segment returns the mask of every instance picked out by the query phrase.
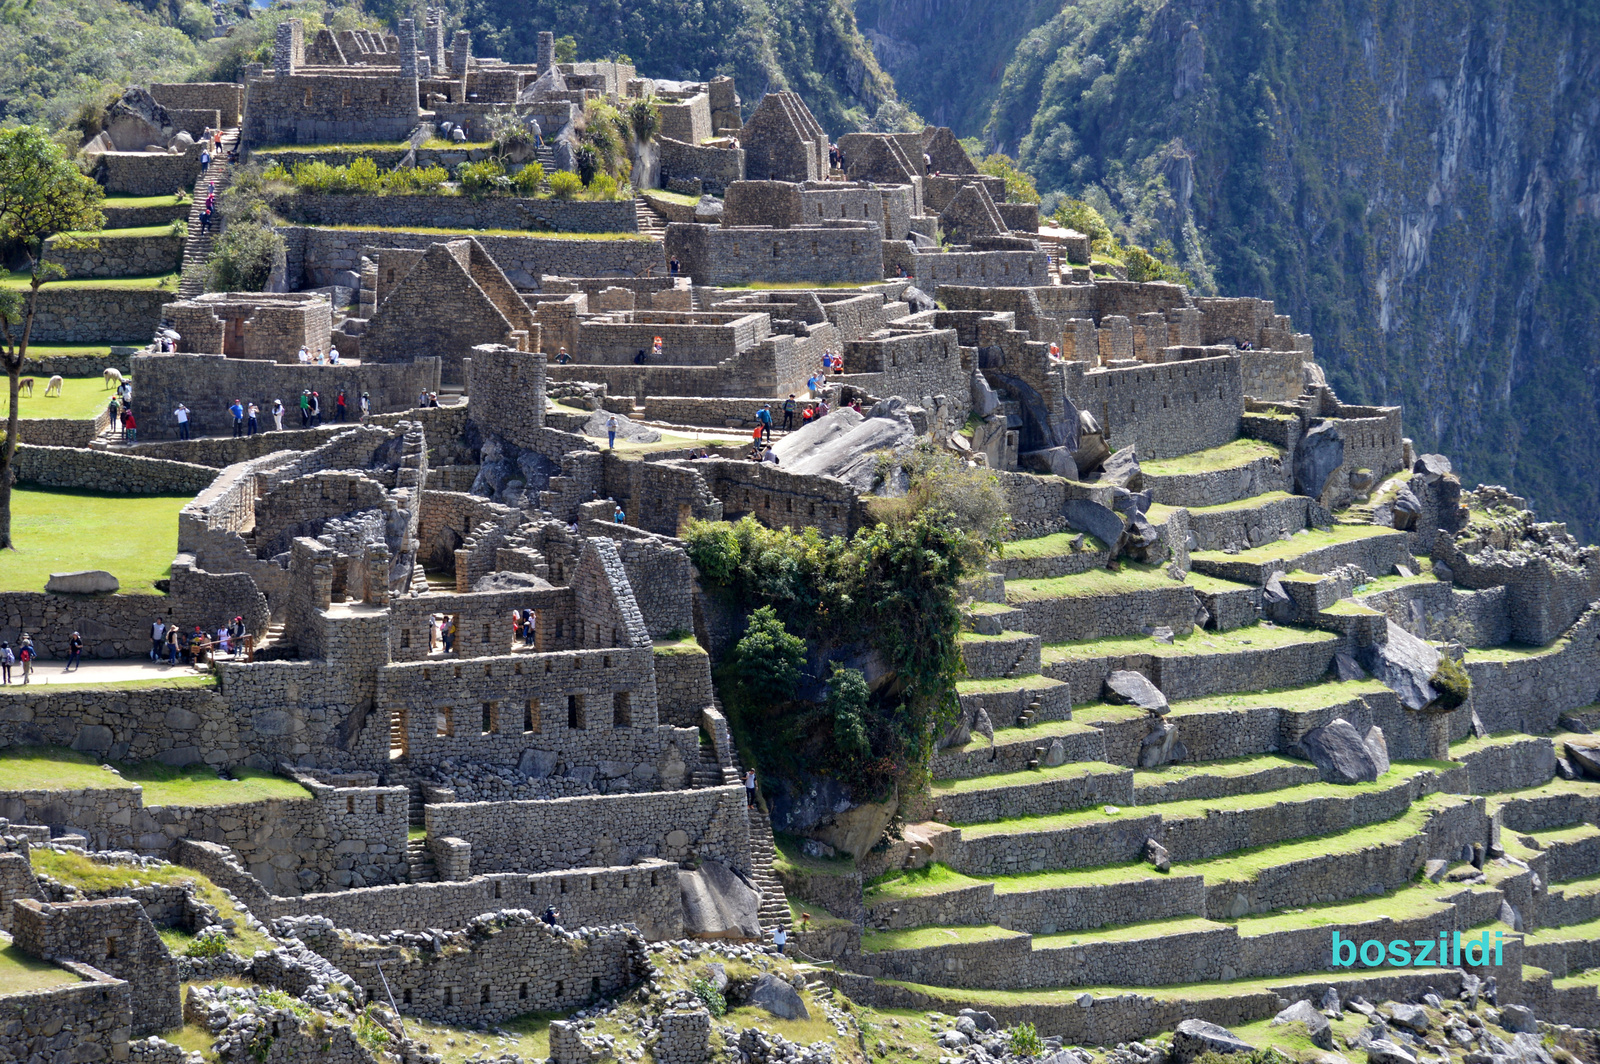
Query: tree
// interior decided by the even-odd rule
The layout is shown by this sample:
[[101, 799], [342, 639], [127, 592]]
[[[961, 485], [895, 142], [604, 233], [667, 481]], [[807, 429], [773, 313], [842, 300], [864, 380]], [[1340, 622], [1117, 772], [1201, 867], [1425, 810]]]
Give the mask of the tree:
[[736, 645], [730, 659], [730, 671], [749, 703], [764, 706], [793, 699], [805, 655], [805, 640], [790, 633], [772, 606], [763, 606], [752, 612], [746, 632]]
[[[20, 246], [30, 258], [27, 290], [0, 288], [0, 358], [9, 380], [9, 410], [4, 448], [0, 450], [0, 548], [12, 548], [10, 508], [12, 469], [19, 437], [19, 384], [35, 319], [39, 290], [49, 281], [65, 277], [65, 270], [57, 263], [44, 262], [45, 240], [53, 235], [102, 230], [106, 221], [100, 207], [104, 190], [80, 171], [64, 151], [41, 127], [23, 126], [0, 130], [0, 242]], [[63, 247], [80, 247], [93, 242], [82, 238], [62, 237], [57, 244]]]

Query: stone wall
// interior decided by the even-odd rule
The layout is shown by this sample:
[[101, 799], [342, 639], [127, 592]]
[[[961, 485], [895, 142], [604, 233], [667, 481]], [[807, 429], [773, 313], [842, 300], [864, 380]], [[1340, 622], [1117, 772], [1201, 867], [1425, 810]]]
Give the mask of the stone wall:
[[[518, 288], [537, 288], [543, 275], [598, 277], [611, 275], [640, 276], [653, 269], [657, 275], [665, 274], [667, 262], [660, 241], [638, 237], [611, 240], [471, 234]], [[444, 238], [440, 234], [412, 233], [382, 228], [343, 230], [287, 226], [277, 228], [286, 239], [286, 283], [291, 290], [334, 283], [334, 275], [348, 271], [360, 272], [363, 247], [396, 247], [425, 249]]]
[[717, 859], [745, 872], [750, 869], [749, 825], [742, 786], [723, 787], [648, 794], [565, 798], [552, 800], [428, 805], [425, 810], [429, 838], [456, 837], [471, 843], [471, 872], [477, 874], [506, 871], [533, 872], [598, 864], [622, 864], [644, 856], [679, 862], [694, 856]]
[[1600, 658], [1596, 646], [1596, 633], [1600, 631], [1600, 613], [1590, 611], [1561, 639], [1544, 651], [1475, 660], [1470, 653], [1463, 664], [1472, 682], [1471, 704], [1486, 728], [1493, 732], [1508, 730], [1545, 734], [1555, 730], [1557, 717], [1564, 712], [1594, 702], [1594, 690], [1600, 682]]
[[61, 966], [78, 975], [81, 981], [47, 989], [0, 996], [0, 1030], [8, 1034], [0, 1043], [0, 1061], [4, 1064], [33, 1064], [42, 1060], [75, 1059], [116, 1060], [126, 1055], [133, 1022], [132, 996], [128, 982], [114, 978], [87, 965], [68, 962]]
[[14, 905], [12, 934], [15, 947], [32, 956], [74, 961], [90, 966], [127, 982], [132, 1010], [131, 1034], [140, 1035], [168, 1030], [183, 1024], [178, 973], [166, 948], [138, 900], [119, 898], [54, 904], [24, 898]]
[[97, 236], [90, 247], [77, 248], [62, 248], [57, 240], [46, 242], [45, 259], [63, 266], [68, 278], [114, 278], [163, 275], [178, 270], [181, 265], [184, 240], [183, 230], [179, 229], [169, 234], [154, 236]]
[[883, 276], [895, 276], [902, 267], [911, 281], [925, 292], [933, 292], [943, 284], [962, 285], [1034, 286], [1048, 283], [1050, 275], [1047, 255], [1042, 251], [1014, 250], [959, 250], [920, 252], [910, 242], [885, 240], [882, 248]]
[[682, 273], [693, 278], [697, 284], [735, 285], [753, 282], [789, 282], [846, 281], [870, 284], [884, 279], [880, 224], [875, 220], [869, 224], [857, 222], [826, 227], [781, 229], [712, 227], [693, 223], [669, 223], [665, 242], [666, 256], [680, 260]]
[[745, 179], [745, 151], [741, 148], [706, 147], [663, 136], [658, 137], [660, 181], [663, 187], [676, 190], [684, 186], [698, 186], [692, 194], [705, 193], [721, 196], [732, 183]]
[[516, 197], [419, 195], [389, 196], [326, 194], [300, 192], [276, 196], [272, 203], [279, 214], [294, 223], [316, 226], [326, 225], [460, 229], [502, 229], [584, 233], [638, 232], [634, 200], [598, 201]]
[[51, 449], [61, 449], [86, 448], [110, 423], [109, 415], [103, 412], [95, 418], [80, 419], [32, 418], [21, 419], [19, 425], [19, 447], [24, 445], [23, 441]]
[[[133, 358], [134, 374], [139, 383], [134, 396], [134, 409], [140, 425], [140, 436], [147, 440], [176, 440], [178, 433], [172, 412], [180, 402], [189, 407], [191, 430], [195, 435], [232, 435], [233, 423], [228, 407], [235, 399], [260, 406], [260, 426], [268, 429], [273, 423], [269, 412], [273, 399], [281, 399], [286, 406], [285, 427], [299, 425], [298, 398], [302, 388], [319, 391], [324, 423], [332, 420], [336, 393], [345, 389], [352, 421], [358, 414], [358, 401], [362, 391], [370, 392], [374, 413], [399, 412], [415, 407], [419, 393], [439, 389], [440, 362], [436, 357], [409, 362], [311, 366], [229, 358], [222, 355], [190, 355], [143, 355]], [[264, 445], [274, 450], [286, 445], [275, 441]]]
[[140, 344], [149, 342], [160, 322], [162, 306], [177, 299], [176, 288], [131, 289], [46, 285], [40, 290], [31, 341], [43, 344], [98, 344], [130, 342]]
[[417, 126], [419, 110], [416, 71], [366, 71], [344, 75], [327, 72], [300, 74], [275, 69], [269, 75], [249, 77], [240, 141], [243, 149], [279, 144], [299, 144], [401, 141]]
[[208, 467], [181, 462], [106, 451], [23, 444], [18, 447], [14, 468], [17, 482], [34, 484], [46, 487], [84, 489], [125, 494], [196, 494], [215, 480], [216, 471]]
[[107, 194], [114, 196], [144, 196], [171, 195], [181, 190], [191, 189], [199, 176], [201, 146], [197, 143], [184, 153], [176, 154], [164, 152], [104, 152], [97, 157], [96, 177], [104, 186]]
[[149, 87], [150, 94], [162, 107], [185, 109], [214, 109], [219, 111], [223, 128], [231, 128], [238, 125], [244, 101], [244, 86], [236, 82], [197, 82], [193, 83], [152, 83]]
[[1237, 438], [1243, 410], [1243, 390], [1237, 358], [1210, 358], [1156, 365], [1086, 371], [1082, 362], [1064, 364], [1068, 393], [1076, 406], [1093, 414], [1105, 431], [1108, 445], [1115, 449], [1134, 445], [1140, 458], [1168, 458], [1218, 446]]

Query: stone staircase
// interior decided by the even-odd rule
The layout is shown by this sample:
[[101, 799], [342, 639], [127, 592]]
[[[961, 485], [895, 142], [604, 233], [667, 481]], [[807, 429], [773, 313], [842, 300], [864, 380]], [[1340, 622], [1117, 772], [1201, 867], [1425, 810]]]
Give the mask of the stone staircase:
[[407, 849], [408, 873], [408, 883], [426, 883], [438, 881], [437, 868], [433, 857], [427, 846], [425, 837], [408, 838]]
[[750, 813], [751, 860], [751, 882], [761, 892], [760, 925], [769, 933], [778, 926], [792, 932], [792, 923], [787, 899], [783, 886], [774, 871], [775, 846], [769, 815], [759, 806]]
[[636, 197], [634, 201], [638, 225], [638, 231], [642, 234], [663, 238], [666, 231], [667, 219], [653, 208], [643, 197]]
[[240, 130], [235, 128], [224, 132], [221, 148], [213, 159], [208, 169], [200, 175], [194, 188], [182, 263], [178, 292], [180, 299], [192, 299], [202, 294], [205, 290], [207, 264], [214, 241], [220, 230], [220, 216], [214, 213], [210, 232], [201, 234], [201, 220], [208, 189], [214, 181], [219, 199], [231, 179], [231, 166], [228, 161], [228, 154], [237, 146]]

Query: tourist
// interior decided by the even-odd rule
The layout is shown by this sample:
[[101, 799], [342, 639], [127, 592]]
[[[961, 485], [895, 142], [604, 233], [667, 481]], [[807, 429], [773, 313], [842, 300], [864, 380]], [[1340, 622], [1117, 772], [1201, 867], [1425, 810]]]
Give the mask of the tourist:
[[744, 785], [747, 796], [747, 808], [753, 809], [755, 806], [755, 796], [757, 785], [756, 773], [753, 768], [748, 770], [744, 781]]
[[523, 623], [521, 611], [514, 608], [511, 614], [513, 633], [513, 645], [520, 641], [522, 634], [522, 627]]
[[200, 231], [201, 235], [208, 234], [212, 225], [213, 215], [211, 207], [207, 205], [202, 212], [200, 218]]
[[811, 423], [815, 417], [815, 407], [807, 407], [801, 413], [802, 428]]
[[614, 522], [617, 524], [621, 524], [625, 523], [625, 513], [619, 503], [615, 508], [614, 515]]
[[814, 374], [806, 381], [806, 386], [810, 394], [810, 398], [815, 399], [817, 395], [821, 382], [818, 374]]
[[191, 438], [190, 434], [189, 409], [180, 401], [174, 412], [180, 440], [187, 440]]
[[209, 147], [207, 147], [202, 150], [200, 157], [200, 162], [202, 173], [208, 170], [212, 157]]
[[760, 423], [758, 422], [752, 433], [752, 450], [750, 456], [752, 460], [758, 460], [762, 451], [763, 429]]
[[309, 389], [303, 389], [299, 399], [299, 405], [302, 423], [302, 427], [309, 427], [311, 422], [310, 417], [310, 393]]
[[429, 392], [429, 406], [432, 408], [439, 408], [438, 394], [437, 392]]
[[524, 610], [523, 638], [525, 647], [533, 647], [535, 643], [537, 617], [533, 608], [529, 607]]
[[297, 358], [300, 364], [305, 365], [310, 364], [310, 357], [309, 352], [306, 346], [302, 345], [298, 352]]
[[328, 354], [330, 364], [339, 364], [340, 358], [339, 353], [336, 346], [331, 345]]
[[426, 408], [428, 405], [428, 392], [425, 390], [419, 393], [417, 408]]
[[773, 935], [773, 941], [776, 952], [780, 955], [784, 954], [787, 941], [787, 931], [780, 925], [775, 928]]
[[11, 682], [11, 668], [15, 661], [15, 655], [10, 646], [9, 642], [0, 642], [0, 682], [8, 686]]
[[259, 413], [259, 406], [253, 401], [248, 405], [247, 414], [247, 436], [253, 436], [258, 433]]
[[792, 430], [794, 417], [797, 408], [796, 397], [794, 393], [790, 393], [783, 405], [783, 410], [784, 418], [782, 427], [785, 432]]
[[280, 399], [274, 399], [272, 409], [272, 415], [274, 419], [275, 426], [275, 430], [280, 432], [283, 431], [283, 424], [284, 406]]
[[229, 632], [236, 654], [243, 650], [246, 634], [246, 628], [242, 616], [236, 616], [229, 627]]
[[233, 436], [238, 439], [244, 435], [244, 424], [245, 410], [240, 400], [236, 399], [228, 408], [234, 422]]
[[560, 926], [561, 915], [554, 905], [548, 905], [540, 919], [547, 925], [552, 927], [556, 927]]
[[614, 449], [618, 425], [615, 415], [610, 415], [607, 420], [608, 446]]
[[673, 277], [679, 276], [680, 271], [680, 262], [675, 256], [669, 260], [669, 274]]
[[178, 664], [180, 646], [178, 625], [174, 624], [167, 628], [166, 645], [168, 664], [173, 665]]
[[232, 656], [231, 635], [226, 625], [217, 629], [216, 644], [220, 652]]
[[206, 652], [210, 644], [203, 630], [199, 625], [195, 625], [194, 630], [189, 640], [189, 648], [190, 664], [198, 666], [204, 663]]
[[317, 391], [313, 390], [309, 392], [308, 402], [310, 419], [313, 426], [320, 426], [321, 420], [320, 396]]
[[69, 642], [69, 658], [64, 672], [71, 671], [76, 667], [81, 670], [81, 654], [83, 641], [79, 632], [73, 630]]
[[29, 684], [31, 680], [32, 663], [36, 655], [31, 639], [26, 633], [21, 636], [21, 642], [16, 656], [22, 665], [23, 685]]
[[770, 439], [772, 428], [772, 416], [768, 406], [764, 405], [757, 411], [756, 416], [762, 435], [765, 439]]
[[347, 417], [347, 398], [345, 390], [342, 387], [337, 394], [335, 402], [335, 422], [344, 422]]
[[819, 419], [827, 416], [829, 412], [829, 407], [825, 398], [819, 400], [817, 404], [815, 417]]
[[120, 429], [121, 423], [120, 417], [121, 409], [121, 403], [118, 395], [114, 393], [108, 402], [107, 406], [107, 410], [110, 423], [110, 428], [114, 431]]
[[772, 447], [768, 446], [764, 451], [761, 460], [763, 463], [776, 465], [780, 464], [779, 459]]
[[123, 438], [125, 442], [134, 442], [136, 439], [136, 423], [134, 414], [131, 408], [125, 410], [123, 416]]
[[371, 413], [371, 403], [369, 393], [364, 391], [360, 398], [360, 420], [362, 424], [366, 423]]
[[445, 652], [452, 653], [457, 634], [457, 625], [454, 615], [448, 618], [448, 625], [445, 627], [443, 640]]
[[557, 364], [565, 365], [571, 361], [570, 357], [565, 346], [560, 346], [556, 360]]

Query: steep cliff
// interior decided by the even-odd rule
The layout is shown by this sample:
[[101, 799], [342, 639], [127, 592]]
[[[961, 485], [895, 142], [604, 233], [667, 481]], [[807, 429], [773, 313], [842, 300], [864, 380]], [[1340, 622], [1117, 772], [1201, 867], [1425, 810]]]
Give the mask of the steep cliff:
[[460, 25], [472, 31], [479, 52], [523, 63], [536, 59], [538, 31], [547, 30], [576, 38], [580, 60], [626, 55], [648, 76], [690, 79], [732, 74], [744, 99], [753, 106], [766, 91], [800, 91], [826, 129], [851, 130], [870, 120], [884, 102], [896, 99], [893, 83], [880, 68], [843, 0], [530, 0], [461, 0]]
[[[1466, 481], [1502, 482], [1591, 538], [1600, 530], [1600, 397], [1596, 387], [1600, 301], [1594, 291], [1600, 248], [1600, 8], [1580, 0], [1372, 0], [1325, 3], [1308, 0], [1087, 0], [1079, 5], [1008, 3], [1003, 13], [968, 0], [859, 0], [857, 16], [908, 104], [1017, 155], [1045, 189], [1085, 196], [1122, 219], [1129, 236], [1147, 244], [1166, 237], [1205, 288], [1272, 298], [1316, 336], [1319, 357], [1344, 395], [1355, 401], [1404, 404], [1418, 446], [1456, 455]], [[990, 57], [1009, 52], [1002, 71]]]

